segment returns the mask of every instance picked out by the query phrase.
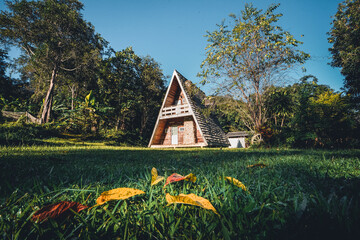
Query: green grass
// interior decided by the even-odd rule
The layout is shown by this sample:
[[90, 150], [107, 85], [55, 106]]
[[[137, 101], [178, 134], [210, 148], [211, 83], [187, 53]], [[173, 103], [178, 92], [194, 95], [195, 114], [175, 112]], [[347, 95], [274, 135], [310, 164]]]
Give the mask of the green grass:
[[[5, 147], [0, 148], [0, 232], [2, 239], [341, 239], [357, 239], [360, 235], [360, 151], [275, 150], [184, 149], [158, 150], [142, 148], [125, 148], [81, 143], [73, 146], [55, 146]], [[92, 207], [97, 197], [104, 191], [119, 187], [130, 187], [142, 190], [147, 193], [122, 201], [113, 201], [97, 207], [74, 214], [70, 218], [50, 220], [42, 223], [35, 223], [30, 220], [32, 214], [42, 206], [64, 200], [75, 201]], [[182, 182], [171, 184], [165, 189], [172, 195], [193, 193], [208, 199], [222, 216], [219, 217], [211, 211], [192, 206], [179, 204], [167, 206], [162, 183], [150, 187], [151, 167], [156, 167], [161, 175], [166, 177], [175, 172], [183, 175], [194, 173], [197, 177], [196, 183]], [[223, 176], [231, 176], [243, 182], [250, 191], [250, 194], [222, 180]], [[267, 167], [250, 169], [246, 166], [259, 162], [267, 164]], [[52, 139], [47, 144], [55, 144]]]

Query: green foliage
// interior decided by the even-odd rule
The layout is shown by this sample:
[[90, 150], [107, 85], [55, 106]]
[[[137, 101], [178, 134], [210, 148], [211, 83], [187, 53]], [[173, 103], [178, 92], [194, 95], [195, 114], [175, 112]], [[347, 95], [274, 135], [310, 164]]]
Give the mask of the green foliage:
[[294, 115], [297, 107], [299, 103], [296, 94], [296, 89], [290, 86], [288, 87], [276, 87], [272, 86], [267, 92], [265, 96], [265, 101], [266, 111], [272, 124], [273, 128], [281, 128], [289, 122]]
[[59, 133], [55, 126], [51, 124], [40, 125], [36, 124], [32, 124], [24, 123], [20, 121], [20, 122], [0, 124], [0, 145], [15, 145], [24, 144], [28, 145], [33, 144], [37, 144], [41, 143], [40, 139], [45, 139], [58, 136]]
[[86, 92], [83, 100], [80, 98], [73, 99], [71, 111], [60, 103], [54, 112], [58, 115], [57, 121], [64, 131], [72, 133], [83, 134], [95, 133], [97, 139], [102, 139], [118, 145], [123, 144], [128, 144], [143, 145], [150, 137], [165, 90], [164, 84], [165, 80], [161, 70], [159, 64], [149, 57], [138, 57], [130, 47], [120, 52], [114, 52], [115, 55], [103, 60], [97, 86], [94, 91]]
[[273, 86], [266, 97], [266, 104], [270, 121], [268, 125], [272, 130], [273, 136], [268, 143], [274, 145], [285, 145], [291, 147], [358, 147], [359, 142], [358, 133], [359, 129], [356, 125], [355, 116], [351, 109], [350, 99], [341, 93], [337, 93], [326, 85], [318, 85], [316, 77], [309, 75], [301, 79], [301, 82], [284, 88]]
[[217, 84], [219, 92], [223, 92], [230, 95], [236, 100], [242, 100], [245, 106], [240, 114], [245, 124], [249, 129], [254, 131], [258, 129], [267, 121], [265, 112], [263, 95], [285, 70], [291, 68], [294, 64], [303, 63], [310, 57], [309, 55], [297, 49], [302, 42], [298, 41], [288, 32], [283, 30], [280, 26], [276, 25], [282, 14], [276, 14], [275, 11], [279, 5], [272, 5], [265, 11], [259, 10], [251, 5], [246, 4], [241, 16], [230, 15], [232, 21], [230, 27], [224, 24], [219, 25], [218, 29], [206, 35], [209, 43], [207, 47], [206, 57], [201, 66], [203, 70], [199, 75], [203, 77], [205, 82], [213, 82]]
[[345, 77], [345, 88], [349, 94], [353, 97], [355, 103], [360, 104], [360, 44], [359, 40], [360, 32], [360, 0], [346, 0], [339, 4], [338, 10], [334, 17], [332, 24], [332, 28], [330, 29], [328, 41], [333, 45], [329, 50], [332, 55], [332, 59], [331, 66], [341, 68], [341, 72]]
[[137, 56], [131, 48], [128, 48], [122, 51], [115, 52], [115, 56], [109, 58], [104, 61], [101, 76], [99, 80], [99, 93], [100, 93], [105, 105], [111, 106], [114, 108], [112, 120], [113, 127], [117, 129], [125, 130], [127, 125], [132, 121], [136, 113], [137, 112], [133, 111], [140, 99], [139, 98], [138, 90], [142, 80], [137, 76], [137, 66], [141, 63], [141, 58]]
[[91, 91], [85, 97], [82, 101], [78, 101], [74, 110], [70, 110], [61, 108], [57, 109], [62, 113], [59, 113], [60, 117], [58, 123], [59, 127], [65, 132], [70, 133], [82, 134], [84, 135], [92, 133], [97, 133], [103, 116], [101, 110], [107, 110], [102, 108], [96, 100], [94, 93]]
[[106, 123], [104, 127], [108, 129], [113, 128], [117, 131], [120, 130], [129, 134], [138, 134], [138, 136], [145, 139], [149, 139], [165, 92], [165, 79], [158, 63], [153, 59], [149, 57], [140, 57], [135, 54], [131, 47], [118, 52], [114, 52], [114, 56], [104, 60], [100, 76], [98, 83], [99, 87], [100, 102], [105, 106], [112, 107], [111, 114], [107, 115]]
[[317, 84], [317, 79], [309, 83], [305, 77], [302, 83], [297, 86], [299, 97], [299, 106], [294, 117], [293, 128], [297, 143], [294, 143], [298, 146], [305, 146], [334, 147], [345, 146], [352, 142], [354, 143], [353, 147], [356, 147], [356, 141], [353, 141], [357, 138], [354, 134], [354, 129], [353, 118], [348, 99], [340, 93], [334, 93], [334, 91], [327, 86]]
[[[0, 217], [1, 221], [0, 230], [4, 238], [23, 239], [70, 239], [74, 238], [85, 239], [257, 239], [358, 239], [360, 235], [358, 224], [360, 220], [360, 211], [359, 150], [343, 151], [257, 150], [203, 149], [159, 150], [139, 148], [127, 148], [96, 146], [71, 146], [63, 147], [6, 147], [0, 149], [1, 166], [0, 171]], [[104, 191], [118, 187], [131, 187], [143, 190], [146, 194], [127, 200], [110, 202], [101, 207], [85, 210], [66, 219], [53, 220], [43, 223], [35, 223], [30, 220], [31, 215], [42, 206], [64, 200], [75, 201], [92, 207], [97, 197]], [[181, 193], [193, 193], [208, 199], [222, 216], [217, 216], [211, 212], [197, 207], [177, 204], [168, 207], [162, 185], [150, 186], [152, 167], [156, 167], [161, 175], [166, 177], [175, 172], [182, 174], [194, 173], [197, 177], [196, 183], [181, 182], [168, 186], [166, 191], [174, 195]], [[230, 176], [242, 181], [251, 192], [247, 193], [223, 180], [223, 176]], [[267, 164], [266, 168], [247, 168], [248, 164], [261, 163]]]
[[36, 109], [36, 105], [31, 104], [28, 98], [29, 96], [25, 91], [24, 95], [21, 96], [17, 98], [15, 98], [17, 94], [15, 96], [15, 94], [11, 96], [7, 99], [3, 97], [0, 94], [0, 108], [1, 110], [18, 112], [29, 111]]
[[0, 48], [0, 87], [1, 85], [0, 92], [0, 97], [8, 97], [9, 94], [11, 89], [11, 83], [6, 75], [6, 70], [8, 66], [7, 62], [6, 61], [8, 56], [6, 51]]
[[148, 143], [148, 139], [145, 139], [145, 141], [140, 137], [139, 136], [137, 132], [125, 131], [113, 129], [106, 130], [105, 128], [105, 130], [101, 130], [99, 134], [102, 140], [104, 141], [105, 145], [120, 146], [146, 146]]
[[209, 102], [208, 106], [207, 106], [209, 110], [212, 117], [217, 120], [219, 124], [225, 133], [235, 131], [242, 131], [247, 130], [247, 127], [243, 124], [241, 116], [241, 112], [239, 110], [239, 105], [243, 105], [240, 100], [236, 101], [232, 97], [228, 96], [209, 96], [205, 101]]
[[0, 110], [21, 111], [28, 110], [28, 108], [31, 108], [28, 99], [30, 97], [30, 93], [27, 89], [27, 83], [20, 83], [22, 82], [10, 78], [6, 75], [6, 71], [9, 67], [9, 63], [7, 61], [8, 56], [6, 51], [0, 48], [0, 87], [1, 85], [0, 92]]
[[[96, 63], [100, 61], [100, 55], [104, 45], [106, 44], [100, 36], [96, 34], [92, 25], [84, 20], [80, 12], [83, 7], [82, 3], [76, 0], [66, 0], [62, 1], [50, 0], [43, 0], [41, 1], [6, 1], [8, 11], [1, 12], [0, 17], [0, 36], [2, 40], [17, 47], [22, 50], [22, 56], [17, 60], [23, 64], [22, 72], [28, 77], [35, 88], [34, 97], [38, 99], [45, 99], [42, 110], [41, 121], [48, 122], [51, 114], [53, 99], [57, 87], [63, 78], [74, 78], [82, 74], [86, 76], [90, 67], [89, 66], [93, 67]], [[82, 77], [77, 79], [85, 80]]]

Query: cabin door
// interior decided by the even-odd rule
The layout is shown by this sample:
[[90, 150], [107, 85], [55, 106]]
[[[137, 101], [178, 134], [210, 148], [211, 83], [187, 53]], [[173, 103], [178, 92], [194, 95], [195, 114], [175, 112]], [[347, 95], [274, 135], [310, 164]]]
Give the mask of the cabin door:
[[177, 126], [173, 126], [172, 128], [171, 126], [171, 143], [172, 145], [177, 144], [178, 144], [178, 128]]

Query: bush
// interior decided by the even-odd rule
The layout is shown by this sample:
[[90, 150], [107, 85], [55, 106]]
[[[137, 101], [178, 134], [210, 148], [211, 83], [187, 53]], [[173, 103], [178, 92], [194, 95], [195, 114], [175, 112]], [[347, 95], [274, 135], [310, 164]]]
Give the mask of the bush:
[[142, 139], [139, 135], [137, 131], [133, 132], [111, 129], [106, 131], [102, 130], [101, 129], [100, 134], [104, 140], [108, 141], [108, 145], [127, 146], [146, 146], [147, 142]]
[[9, 145], [28, 144], [35, 143], [37, 139], [44, 139], [59, 136], [58, 130], [51, 124], [45, 124], [41, 125], [33, 124], [18, 122], [13, 122], [9, 123], [5, 123], [0, 125], [0, 145]]

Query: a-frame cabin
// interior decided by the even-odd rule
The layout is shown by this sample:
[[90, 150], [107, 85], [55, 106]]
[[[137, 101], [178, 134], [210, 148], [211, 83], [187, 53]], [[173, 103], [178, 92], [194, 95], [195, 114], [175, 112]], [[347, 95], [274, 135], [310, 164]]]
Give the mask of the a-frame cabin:
[[199, 89], [195, 87], [193, 83], [181, 75], [178, 71], [174, 70], [172, 77], [163, 102], [160, 111], [148, 146], [153, 148], [176, 147], [226, 147], [230, 145], [228, 140], [221, 128], [209, 117], [205, 118], [201, 111], [205, 94]]

